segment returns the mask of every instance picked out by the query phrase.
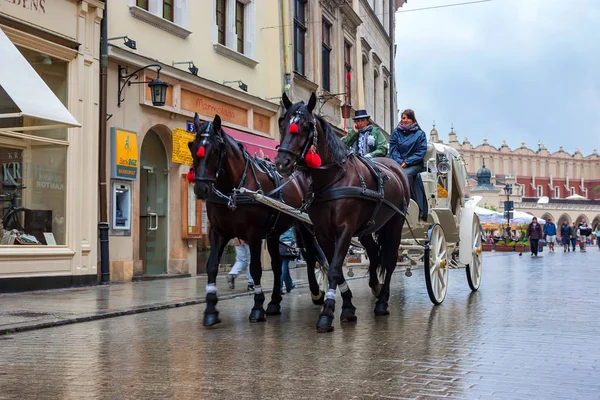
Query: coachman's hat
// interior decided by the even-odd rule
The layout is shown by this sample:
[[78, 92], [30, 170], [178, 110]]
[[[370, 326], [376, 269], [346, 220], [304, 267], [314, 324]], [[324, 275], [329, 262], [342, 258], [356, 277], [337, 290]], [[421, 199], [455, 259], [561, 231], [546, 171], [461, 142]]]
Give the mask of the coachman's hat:
[[355, 115], [353, 118], [353, 120], [366, 119], [370, 119], [370, 116], [366, 110], [356, 110]]

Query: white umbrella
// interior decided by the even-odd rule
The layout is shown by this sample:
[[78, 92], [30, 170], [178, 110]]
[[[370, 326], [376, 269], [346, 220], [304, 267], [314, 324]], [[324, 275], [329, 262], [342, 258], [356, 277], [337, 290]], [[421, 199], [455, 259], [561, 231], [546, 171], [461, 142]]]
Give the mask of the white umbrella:
[[586, 198], [578, 194], [574, 194], [574, 195], [569, 196], [564, 199], [571, 200], [587, 200]]

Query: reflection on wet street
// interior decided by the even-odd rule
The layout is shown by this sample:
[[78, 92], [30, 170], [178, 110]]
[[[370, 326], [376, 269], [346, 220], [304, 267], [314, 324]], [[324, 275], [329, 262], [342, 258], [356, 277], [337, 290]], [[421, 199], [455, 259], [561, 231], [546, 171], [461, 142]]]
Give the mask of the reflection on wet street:
[[552, 254], [535, 260], [514, 254], [486, 255], [481, 290], [475, 293], [469, 292], [464, 270], [451, 270], [448, 295], [441, 306], [433, 307], [427, 296], [422, 270], [416, 270], [410, 279], [398, 272], [393, 280], [389, 317], [373, 317], [374, 300], [365, 279], [351, 282], [359, 323], [341, 325], [339, 321], [339, 295], [333, 334], [317, 334], [314, 328], [320, 308], [312, 305], [307, 288], [296, 290], [283, 297], [283, 316], [269, 318], [265, 324], [251, 324], [247, 321], [252, 298], [245, 297], [219, 302], [222, 323], [211, 329], [202, 327], [202, 305], [103, 320], [0, 337], [0, 399], [317, 399], [488, 398], [511, 399], [597, 399], [600, 392], [600, 335], [598, 319], [600, 270], [590, 253]]

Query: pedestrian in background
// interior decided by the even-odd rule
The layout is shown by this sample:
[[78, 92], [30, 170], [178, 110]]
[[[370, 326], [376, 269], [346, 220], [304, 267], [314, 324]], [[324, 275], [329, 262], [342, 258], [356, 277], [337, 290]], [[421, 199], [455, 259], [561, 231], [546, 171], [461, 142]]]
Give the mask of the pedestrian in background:
[[[297, 258], [297, 254], [293, 251], [295, 239], [294, 236], [293, 227], [283, 233], [280, 237], [279, 251], [282, 258], [282, 274], [280, 284], [281, 292], [282, 296], [287, 290], [287, 293], [291, 292], [295, 287], [289, 269], [289, 263]], [[286, 288], [284, 292], [284, 283]]]
[[538, 255], [538, 247], [539, 241], [543, 236], [543, 232], [541, 227], [538, 223], [536, 217], [533, 217], [532, 221], [528, 227], [527, 232], [527, 237], [529, 238], [531, 247], [532, 256], [537, 257]]
[[577, 233], [578, 229], [577, 228], [577, 223], [575, 222], [573, 222], [571, 228], [571, 242], [572, 250], [574, 253], [576, 249], [577, 239], [578, 234]]
[[247, 286], [248, 291], [254, 291], [254, 282], [250, 272], [250, 263], [251, 259], [249, 246], [241, 239], [235, 238], [233, 241], [233, 245], [235, 246], [236, 256], [236, 260], [234, 264], [227, 277], [228, 284], [230, 289], [235, 289], [235, 280], [244, 268], [246, 268]]
[[587, 225], [586, 220], [582, 218], [578, 226], [578, 232], [577, 230], [578, 237], [580, 241], [580, 250], [584, 252], [586, 251], [587, 242], [588, 236], [590, 236], [592, 232], [591, 228]]
[[568, 223], [568, 221], [564, 220], [562, 225], [561, 226], [561, 238], [562, 244], [564, 248], [564, 252], [570, 252], [570, 244], [571, 240], [572, 228]]
[[600, 249], [600, 223], [596, 226], [595, 233], [596, 239], [596, 243], [599, 249]]
[[544, 224], [543, 232], [545, 236], [546, 243], [548, 243], [549, 248], [549, 252], [554, 252], [554, 248], [556, 241], [556, 237], [557, 229], [555, 224], [553, 223], [551, 218], [548, 218], [545, 225]]

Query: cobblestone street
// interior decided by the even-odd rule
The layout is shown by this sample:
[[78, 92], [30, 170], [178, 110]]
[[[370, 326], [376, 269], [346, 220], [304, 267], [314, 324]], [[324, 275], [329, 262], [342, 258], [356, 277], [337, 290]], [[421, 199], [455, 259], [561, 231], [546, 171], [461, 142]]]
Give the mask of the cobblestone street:
[[448, 295], [442, 305], [434, 308], [428, 299], [422, 270], [415, 270], [411, 279], [398, 272], [393, 279], [390, 317], [373, 317], [374, 300], [365, 278], [351, 281], [359, 323], [340, 325], [338, 304], [334, 333], [318, 335], [314, 328], [320, 308], [312, 305], [307, 287], [284, 296], [282, 317], [269, 317], [265, 324], [249, 324], [251, 297], [245, 296], [219, 302], [222, 323], [211, 330], [201, 326], [204, 304], [0, 336], [0, 399], [366, 399], [485, 398], [512, 399], [598, 399], [600, 391], [600, 331], [597, 317], [600, 306], [598, 248], [590, 248], [587, 253], [545, 253], [538, 259], [512, 254], [485, 254], [483, 279], [480, 292], [470, 293], [463, 270], [451, 270]]

